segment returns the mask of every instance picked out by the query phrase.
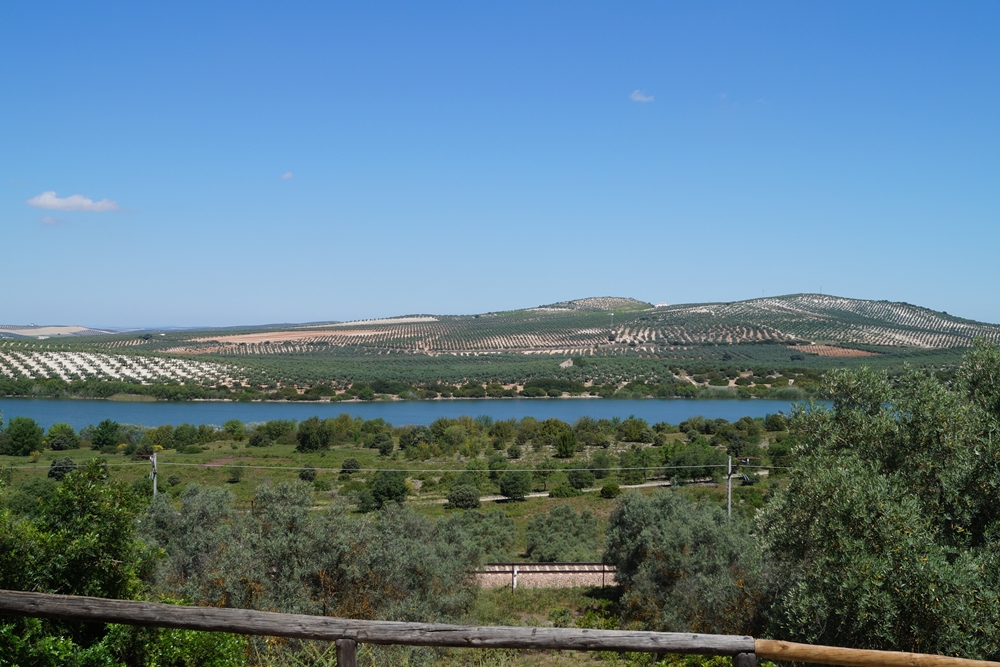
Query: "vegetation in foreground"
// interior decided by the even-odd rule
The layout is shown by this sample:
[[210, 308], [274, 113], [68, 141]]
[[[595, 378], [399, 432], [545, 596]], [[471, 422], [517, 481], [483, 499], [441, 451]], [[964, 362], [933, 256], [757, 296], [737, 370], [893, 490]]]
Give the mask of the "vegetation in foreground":
[[[495, 543], [510, 539], [509, 517], [458, 509], [435, 521], [390, 500], [381, 511], [358, 515], [339, 504], [315, 512], [306, 482], [260, 486], [250, 511], [237, 511], [226, 489], [189, 485], [175, 502], [166, 494], [151, 504], [96, 462], [66, 472], [52, 494], [30, 513], [11, 507], [5, 490], [0, 518], [0, 587], [8, 588], [324, 613], [347, 611], [355, 617], [471, 621], [491, 614], [500, 622], [733, 633], [846, 646], [926, 652], [996, 660], [1000, 655], [1000, 586], [997, 553], [1000, 510], [993, 501], [1000, 481], [1000, 350], [983, 343], [968, 356], [950, 388], [934, 377], [914, 372], [896, 384], [874, 371], [833, 372], [826, 386], [835, 408], [796, 411], [789, 426], [797, 445], [793, 468], [755, 517], [727, 519], [720, 506], [671, 490], [621, 496], [607, 520], [603, 556], [617, 567], [622, 588], [608, 596], [560, 598], [556, 592], [491, 612], [491, 595], [471, 588], [468, 574]], [[197, 632], [178, 637], [159, 631], [16, 619], [0, 622], [0, 654], [15, 664], [328, 664], [329, 647], [237, 637], [211, 642]], [[465, 664], [482, 659], [455, 652], [369, 648], [362, 657], [370, 664], [439, 662]], [[495, 652], [486, 659], [501, 664], [541, 662], [537, 657]], [[597, 655], [588, 659], [612, 663], [622, 658]]]

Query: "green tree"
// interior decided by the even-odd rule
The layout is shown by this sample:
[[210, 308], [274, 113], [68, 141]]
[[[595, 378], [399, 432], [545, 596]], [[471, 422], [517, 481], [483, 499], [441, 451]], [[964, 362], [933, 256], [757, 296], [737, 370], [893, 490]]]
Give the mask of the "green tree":
[[996, 381], [1000, 376], [1000, 352], [993, 344], [979, 343], [964, 362], [951, 389], [935, 377], [913, 373], [891, 382], [885, 374], [868, 371], [832, 371], [826, 376], [825, 391], [834, 403], [833, 411], [817, 406], [793, 411], [789, 428], [799, 443], [799, 455], [786, 487], [765, 509], [759, 526], [768, 558], [782, 575], [771, 613], [771, 631], [788, 639], [837, 645], [912, 651], [994, 659], [1000, 656], [1000, 603], [1000, 508], [994, 499], [1000, 490], [1000, 439]]
[[317, 470], [312, 466], [307, 464], [307, 465], [300, 469], [298, 475], [299, 479], [305, 482], [311, 483], [315, 481], [317, 476]]
[[78, 449], [80, 446], [80, 438], [72, 426], [66, 423], [56, 423], [50, 427], [45, 439], [47, 446], [54, 451], [62, 451], [72, 449]]
[[508, 470], [501, 476], [499, 486], [501, 495], [510, 500], [524, 500], [527, 495], [531, 490], [531, 485], [532, 477], [530, 472], [519, 470]]
[[330, 434], [318, 417], [313, 416], [299, 423], [296, 436], [298, 443], [295, 451], [304, 452], [312, 452], [326, 449], [330, 443]]
[[43, 450], [43, 430], [33, 418], [20, 416], [12, 418], [9, 422], [6, 430], [5, 447], [4, 454], [15, 456], [27, 456], [33, 452]]
[[577, 442], [576, 435], [571, 431], [563, 431], [558, 437], [558, 441], [556, 451], [556, 458], [571, 458], [575, 455]]
[[556, 463], [547, 457], [538, 464], [533, 474], [533, 478], [539, 480], [542, 484], [542, 489], [543, 491], [547, 490], [547, 482], [554, 473], [558, 469]]
[[[17, 518], [8, 511], [0, 511], [0, 589], [37, 591], [120, 599], [134, 599], [141, 593], [141, 577], [149, 571], [152, 555], [136, 537], [135, 529], [139, 508], [138, 499], [125, 484], [109, 482], [103, 462], [93, 461], [77, 471], [67, 474], [37, 518]], [[16, 618], [0, 621], [0, 654], [12, 664], [55, 665], [70, 659], [80, 661], [72, 664], [107, 664], [116, 651], [109, 638], [110, 626]], [[63, 658], [59, 658], [53, 646], [61, 646]], [[88, 654], [93, 663], [83, 660]]]
[[223, 430], [227, 438], [231, 440], [240, 441], [244, 440], [246, 437], [246, 433], [244, 424], [242, 421], [235, 419], [224, 421], [223, 426]]
[[504, 472], [509, 466], [509, 461], [503, 454], [496, 452], [489, 457], [488, 461], [489, 475], [491, 480], [498, 483]]
[[120, 425], [116, 422], [110, 419], [105, 419], [99, 423], [92, 433], [91, 442], [92, 449], [99, 450], [106, 448], [115, 447], [120, 443]]
[[390, 456], [394, 448], [394, 444], [392, 436], [388, 431], [381, 431], [373, 437], [370, 447], [378, 450], [381, 456]]
[[376, 509], [380, 509], [390, 502], [403, 503], [408, 492], [404, 473], [399, 471], [378, 470], [373, 477], [369, 485]]

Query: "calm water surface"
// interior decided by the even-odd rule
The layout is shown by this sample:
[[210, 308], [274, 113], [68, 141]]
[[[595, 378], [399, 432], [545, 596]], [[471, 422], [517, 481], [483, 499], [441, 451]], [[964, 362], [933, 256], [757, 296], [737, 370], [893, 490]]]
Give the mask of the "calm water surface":
[[532, 416], [539, 419], [556, 418], [571, 423], [582, 416], [602, 418], [638, 416], [652, 423], [663, 421], [675, 424], [696, 415], [733, 421], [743, 416], [762, 417], [769, 413], [788, 412], [793, 402], [763, 399], [742, 400], [730, 399], [705, 400], [685, 399], [499, 399], [411, 401], [358, 403], [277, 403], [179, 402], [133, 403], [93, 400], [0, 398], [0, 409], [5, 421], [16, 416], [32, 417], [46, 428], [57, 422], [66, 422], [78, 429], [110, 417], [117, 422], [152, 426], [187, 423], [220, 425], [230, 419], [252, 422], [280, 419], [302, 420], [314, 415], [324, 418], [346, 413], [370, 419], [381, 417], [395, 425], [428, 424], [440, 417], [474, 416], [487, 415], [496, 420]]

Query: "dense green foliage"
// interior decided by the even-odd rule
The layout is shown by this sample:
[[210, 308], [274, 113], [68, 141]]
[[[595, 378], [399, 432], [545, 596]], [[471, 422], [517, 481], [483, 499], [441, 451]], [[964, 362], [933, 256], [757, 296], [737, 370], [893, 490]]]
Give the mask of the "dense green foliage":
[[[892, 382], [886, 374], [868, 370], [831, 372], [825, 387], [835, 408], [798, 408], [789, 423], [794, 447], [793, 470], [755, 522], [730, 521], [715, 507], [693, 504], [677, 493], [625, 497], [609, 521], [605, 557], [616, 564], [625, 589], [623, 603], [626, 617], [661, 629], [745, 633], [821, 644], [935, 653], [987, 659], [1000, 658], [1000, 510], [995, 502], [1000, 478], [1000, 349], [984, 342], [970, 353], [949, 387], [937, 376], [916, 372]], [[698, 442], [720, 425], [687, 423]], [[788, 456], [787, 438], [770, 446]]]
[[596, 518], [587, 510], [578, 512], [568, 505], [557, 505], [544, 514], [540, 514], [530, 521], [526, 529], [527, 547], [527, 555], [535, 561], [547, 562], [594, 561], [599, 544], [599, 539]]

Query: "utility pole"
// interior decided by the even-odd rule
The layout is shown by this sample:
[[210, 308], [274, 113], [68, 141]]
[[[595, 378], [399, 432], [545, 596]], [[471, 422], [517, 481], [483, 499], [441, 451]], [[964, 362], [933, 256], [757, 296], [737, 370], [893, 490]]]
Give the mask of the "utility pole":
[[730, 521], [731, 519], [731, 498], [732, 500], [731, 491], [732, 467], [732, 458], [730, 455], [728, 458], [727, 485], [727, 516]]
[[157, 494], [157, 456], [155, 452], [151, 455], [152, 468], [150, 476], [153, 482], [153, 497], [155, 498]]

